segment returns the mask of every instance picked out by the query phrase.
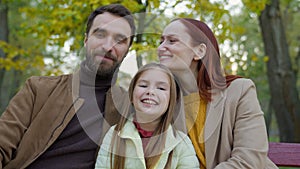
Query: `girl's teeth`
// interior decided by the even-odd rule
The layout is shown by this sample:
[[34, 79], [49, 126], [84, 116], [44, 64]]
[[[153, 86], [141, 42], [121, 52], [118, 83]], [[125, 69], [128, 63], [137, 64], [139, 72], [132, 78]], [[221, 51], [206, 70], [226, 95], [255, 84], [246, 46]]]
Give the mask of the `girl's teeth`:
[[156, 103], [154, 101], [150, 100], [143, 100], [143, 103], [152, 104], [154, 105]]

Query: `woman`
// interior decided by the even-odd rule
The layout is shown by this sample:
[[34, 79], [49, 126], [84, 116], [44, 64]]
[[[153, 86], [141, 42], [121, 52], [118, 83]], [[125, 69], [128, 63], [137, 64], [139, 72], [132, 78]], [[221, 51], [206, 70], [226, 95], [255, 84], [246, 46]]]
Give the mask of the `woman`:
[[210, 28], [204, 23], [197, 20], [186, 18], [181, 18], [172, 21], [164, 30], [161, 39], [161, 44], [158, 48], [158, 55], [161, 64], [165, 65], [172, 71], [179, 83], [184, 95], [187, 128], [202, 168], [212, 169], [241, 168], [261, 169], [268, 168], [278, 168], [267, 158], [268, 146], [268, 142], [263, 113], [261, 109], [257, 98], [255, 86], [251, 80], [232, 75], [226, 77], [221, 68], [219, 49], [217, 41]]
[[123, 169], [127, 168], [148, 169], [185, 169], [199, 168], [199, 163], [193, 146], [188, 136], [177, 130], [174, 126], [173, 117], [179, 113], [180, 109], [178, 106], [182, 100], [179, 87], [176, 84], [172, 74], [166, 67], [160, 64], [153, 63], [143, 66], [139, 70], [131, 82], [129, 88], [129, 92], [130, 103], [128, 107], [123, 109], [123, 116], [118, 124], [112, 127], [105, 136], [98, 155], [96, 164], [96, 168], [102, 168]]

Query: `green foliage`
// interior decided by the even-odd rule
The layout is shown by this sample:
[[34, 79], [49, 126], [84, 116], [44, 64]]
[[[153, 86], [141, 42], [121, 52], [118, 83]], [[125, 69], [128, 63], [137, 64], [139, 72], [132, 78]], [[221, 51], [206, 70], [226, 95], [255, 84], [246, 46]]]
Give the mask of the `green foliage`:
[[134, 13], [140, 11], [142, 9], [143, 9], [144, 6], [140, 4], [135, 0], [128, 0], [126, 1], [122, 1], [121, 4], [125, 6], [133, 12], [131, 13]]
[[200, 1], [195, 4], [193, 9], [194, 13], [194, 18], [199, 19], [209, 24], [209, 25], [213, 31], [216, 35], [220, 44], [222, 44], [225, 40], [226, 39], [230, 39], [230, 35], [232, 30], [231, 18], [230, 11], [224, 7], [227, 5], [227, 1], [216, 1], [212, 2], [208, 1]]
[[6, 57], [0, 58], [0, 68], [4, 68], [5, 70], [9, 70], [13, 69], [23, 71], [31, 67], [41, 68], [44, 66], [43, 57], [39, 56], [37, 56], [33, 58], [30, 57], [31, 52], [30, 51], [26, 51], [22, 49], [20, 49], [7, 43], [3, 41], [0, 41], [0, 47], [2, 50], [6, 55]]
[[57, 56], [61, 53], [56, 54], [54, 51], [47, 51], [46, 47], [51, 48], [57, 48], [58, 52], [63, 48], [66, 42], [72, 40], [72, 42], [70, 45], [70, 50], [73, 51], [79, 50], [82, 45], [82, 41], [84, 36], [85, 21], [89, 13], [85, 11], [91, 11], [92, 6], [94, 6], [95, 1], [93, 1], [88, 5], [81, 2], [71, 1], [42, 0], [40, 3], [32, 3], [32, 5], [21, 8], [19, 10], [24, 16], [27, 21], [21, 24], [22, 28], [26, 34], [31, 34], [41, 42], [34, 48], [41, 48], [40, 53], [49, 58], [58, 59], [55, 62], [59, 64], [63, 63], [64, 55], [68, 55], [62, 53], [63, 56]]
[[157, 58], [157, 50], [156, 50], [159, 45], [162, 30], [164, 25], [167, 25], [169, 19], [167, 18], [163, 15], [159, 15], [159, 13], [155, 14], [154, 12], [152, 13], [146, 13], [145, 23], [146, 25], [143, 32], [141, 42], [137, 43], [136, 43], [132, 46], [132, 50], [136, 51], [138, 57], [142, 57], [142, 58], [145, 62], [158, 61]]
[[260, 14], [260, 12], [264, 9], [266, 4], [270, 3], [270, 0], [262, 0], [258, 1], [248, 0], [242, 0], [242, 1], [246, 8], [247, 8], [252, 12], [256, 14]]

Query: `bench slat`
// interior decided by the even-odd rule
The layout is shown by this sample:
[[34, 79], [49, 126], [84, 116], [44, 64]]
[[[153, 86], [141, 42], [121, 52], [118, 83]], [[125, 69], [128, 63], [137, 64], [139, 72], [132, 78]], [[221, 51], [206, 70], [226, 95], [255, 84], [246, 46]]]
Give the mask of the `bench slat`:
[[300, 144], [294, 143], [280, 143], [270, 142], [269, 145], [269, 151], [268, 155], [271, 160], [278, 166], [285, 166], [296, 167], [300, 167]]

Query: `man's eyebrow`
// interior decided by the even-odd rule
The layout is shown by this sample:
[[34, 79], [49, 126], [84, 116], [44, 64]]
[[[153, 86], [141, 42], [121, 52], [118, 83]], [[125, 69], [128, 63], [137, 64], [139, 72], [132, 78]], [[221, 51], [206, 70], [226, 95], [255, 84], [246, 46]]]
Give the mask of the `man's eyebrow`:
[[117, 34], [116, 37], [122, 39], [123, 40], [127, 40], [128, 38], [126, 35], [122, 34]]
[[101, 28], [97, 28], [93, 30], [92, 33], [92, 34], [98, 32], [105, 32], [106, 30]]

